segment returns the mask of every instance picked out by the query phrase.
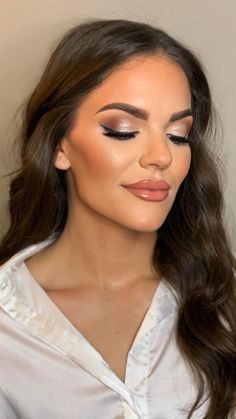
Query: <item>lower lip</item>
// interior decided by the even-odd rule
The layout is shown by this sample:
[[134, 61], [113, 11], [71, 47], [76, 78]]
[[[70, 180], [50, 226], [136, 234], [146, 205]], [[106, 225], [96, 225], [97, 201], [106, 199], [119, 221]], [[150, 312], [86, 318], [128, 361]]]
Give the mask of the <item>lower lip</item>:
[[168, 195], [168, 191], [166, 190], [156, 190], [140, 189], [136, 189], [128, 187], [125, 187], [127, 190], [136, 196], [144, 200], [153, 201], [162, 201], [166, 199]]

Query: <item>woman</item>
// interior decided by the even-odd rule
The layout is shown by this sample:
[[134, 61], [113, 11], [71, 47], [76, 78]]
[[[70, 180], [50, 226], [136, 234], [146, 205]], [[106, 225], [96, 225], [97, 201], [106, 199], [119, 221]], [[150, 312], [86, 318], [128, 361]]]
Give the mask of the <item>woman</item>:
[[22, 166], [11, 183], [10, 196], [11, 225], [0, 247], [1, 325], [1, 418], [58, 418], [83, 419], [146, 418], [153, 419], [192, 418], [223, 419], [234, 416], [236, 387], [235, 304], [235, 263], [222, 219], [223, 200], [218, 173], [209, 145], [212, 128], [212, 106], [208, 84], [200, 64], [189, 50], [164, 32], [145, 24], [124, 20], [91, 20], [76, 27], [66, 34], [52, 55], [44, 72], [25, 109], [21, 136]]

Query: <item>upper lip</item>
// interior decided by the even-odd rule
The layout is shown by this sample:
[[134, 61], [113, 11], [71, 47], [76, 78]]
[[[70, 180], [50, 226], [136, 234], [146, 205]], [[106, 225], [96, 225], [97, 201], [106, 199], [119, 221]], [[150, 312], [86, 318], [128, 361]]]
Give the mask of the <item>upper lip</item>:
[[148, 179], [144, 179], [140, 181], [132, 184], [125, 185], [123, 186], [128, 187], [136, 189], [141, 189], [160, 190], [168, 190], [170, 189], [170, 185], [164, 180], [163, 179], [159, 180]]

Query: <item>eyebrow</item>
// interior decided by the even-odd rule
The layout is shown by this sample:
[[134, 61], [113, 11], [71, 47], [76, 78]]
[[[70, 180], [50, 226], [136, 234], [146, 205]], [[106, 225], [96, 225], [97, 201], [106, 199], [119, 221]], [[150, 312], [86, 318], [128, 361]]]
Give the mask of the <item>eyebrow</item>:
[[[115, 102], [116, 103], [111, 103], [104, 106], [95, 113], [97, 113], [108, 110], [112, 109], [116, 109], [124, 111], [128, 113], [137, 118], [147, 121], [150, 115], [151, 114], [147, 111], [141, 108], [136, 107], [127, 103]], [[190, 108], [172, 114], [169, 121], [172, 122], [182, 119], [188, 116], [192, 116], [193, 114], [191, 109]]]

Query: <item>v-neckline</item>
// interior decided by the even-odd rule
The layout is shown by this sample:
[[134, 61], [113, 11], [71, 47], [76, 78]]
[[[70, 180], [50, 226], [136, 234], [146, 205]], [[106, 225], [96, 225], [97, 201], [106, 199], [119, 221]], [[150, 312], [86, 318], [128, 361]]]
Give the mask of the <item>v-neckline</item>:
[[[31, 283], [37, 291], [41, 294], [42, 298], [47, 304], [49, 306], [53, 309], [54, 314], [68, 327], [77, 335], [87, 343], [95, 352], [102, 360], [105, 363], [110, 367], [99, 352], [90, 342], [87, 338], [69, 319], [66, 315], [59, 307], [38, 282], [32, 274], [24, 261], [22, 261], [22, 268], [24, 272], [24, 277], [26, 275]], [[131, 346], [129, 352], [130, 353], [132, 349], [135, 345], [137, 341], [141, 336], [148, 318], [153, 315], [153, 308], [155, 301], [160, 289], [165, 287], [163, 283], [165, 278], [161, 278], [154, 292], [149, 305], [148, 309], [147, 309]]]
[[[100, 353], [87, 338], [69, 319], [33, 276], [27, 266], [23, 259], [21, 269], [23, 270], [22, 277], [27, 278], [29, 282], [35, 291], [35, 294], [40, 295], [40, 305], [48, 307], [49, 312], [52, 312], [57, 324], [60, 324], [62, 330], [69, 330], [71, 338], [73, 336], [75, 340], [79, 339], [79, 346], [83, 345], [83, 352], [86, 358], [82, 361], [92, 366], [93, 371], [98, 365], [102, 365], [103, 369], [102, 371], [110, 376], [118, 382], [127, 387], [129, 381], [127, 376], [128, 364], [130, 355], [143, 336], [147, 334], [157, 321], [161, 321], [164, 317], [169, 315], [169, 304], [167, 304], [167, 311], [165, 303], [163, 305], [163, 298], [170, 298], [170, 291], [166, 282], [165, 278], [161, 278], [157, 285], [148, 308], [137, 331], [127, 355], [125, 370], [124, 381], [119, 378], [119, 377]], [[70, 356], [70, 351], [67, 346], [65, 340], [64, 344], [59, 349], [64, 349], [68, 356]], [[68, 338], [67, 332], [65, 337]], [[172, 305], [170, 309], [172, 310]]]
[[[30, 246], [17, 254], [4, 265], [0, 268], [0, 305], [4, 311], [29, 333], [42, 342], [60, 352], [79, 365], [92, 375], [121, 395], [128, 403], [132, 407], [139, 411], [139, 409], [131, 395], [132, 389], [118, 377], [102, 356], [90, 343], [87, 339], [72, 323], [49, 296], [32, 275], [25, 263], [26, 259], [31, 256], [51, 242], [51, 239], [39, 244]], [[143, 333], [147, 330], [154, 327], [156, 323], [173, 313], [174, 302], [172, 293], [165, 279], [161, 278], [153, 295], [151, 302], [133, 341], [127, 357], [126, 370], [127, 368], [129, 355]]]

